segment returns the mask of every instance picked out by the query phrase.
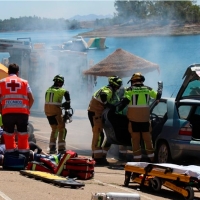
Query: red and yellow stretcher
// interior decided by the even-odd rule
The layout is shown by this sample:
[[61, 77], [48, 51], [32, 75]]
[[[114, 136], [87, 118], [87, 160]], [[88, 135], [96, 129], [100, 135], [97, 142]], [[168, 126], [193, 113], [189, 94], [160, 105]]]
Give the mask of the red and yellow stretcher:
[[124, 185], [128, 187], [129, 184], [132, 180], [132, 183], [137, 183], [140, 185], [141, 189], [146, 186], [149, 187], [155, 191], [157, 191], [161, 190], [161, 187], [164, 186], [176, 192], [177, 192], [183, 196], [185, 200], [193, 200], [194, 198], [194, 192], [193, 188], [197, 188], [200, 192], [200, 167], [198, 166], [193, 165], [185, 166], [181, 166], [173, 164], [166, 163], [160, 164], [149, 163], [143, 162], [128, 162], [125, 166], [125, 178]]

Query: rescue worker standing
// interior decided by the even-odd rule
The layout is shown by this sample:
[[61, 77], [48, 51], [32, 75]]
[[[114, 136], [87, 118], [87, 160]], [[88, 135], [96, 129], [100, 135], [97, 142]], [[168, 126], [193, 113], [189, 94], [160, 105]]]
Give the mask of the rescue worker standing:
[[131, 82], [131, 86], [126, 90], [125, 94], [125, 98], [122, 99], [122, 104], [121, 109], [126, 105], [128, 104], [127, 118], [129, 119], [128, 130], [131, 135], [132, 141], [133, 158], [135, 162], [137, 162], [141, 161], [142, 155], [140, 144], [140, 137], [142, 136], [143, 139], [145, 144], [146, 152], [148, 157], [153, 163], [154, 159], [154, 151], [151, 137], [150, 128], [150, 109], [148, 104], [150, 97], [151, 97], [158, 100], [160, 99], [162, 94], [162, 90], [159, 89], [158, 92], [154, 91], [153, 89], [149, 87], [144, 85], [143, 82], [145, 81], [145, 77], [140, 73], [134, 73], [128, 83]]
[[93, 135], [92, 139], [92, 143], [91, 147], [92, 151], [92, 155], [94, 159], [98, 165], [105, 165], [109, 164], [106, 159], [107, 153], [110, 147], [110, 145], [102, 147], [103, 139], [104, 135], [103, 130], [102, 118], [101, 118], [103, 110], [107, 107], [110, 107], [111, 109], [115, 109], [114, 105], [111, 104], [111, 101], [114, 94], [121, 86], [122, 84], [122, 79], [117, 76], [113, 76], [108, 78], [109, 85], [108, 83], [108, 85], [101, 88], [97, 91], [94, 94], [89, 104], [88, 111], [88, 117], [90, 121], [92, 128]]
[[[30, 87], [28, 81], [18, 77], [19, 71], [19, 67], [16, 63], [11, 63], [8, 68], [8, 72], [9, 76], [1, 80], [0, 81], [0, 90], [1, 106], [2, 120], [4, 128], [4, 140], [5, 144], [6, 152], [11, 155], [17, 155], [18, 153], [23, 154], [26, 158], [26, 162], [29, 157], [29, 149], [28, 134], [27, 127], [30, 111], [31, 108], [34, 102], [34, 98]], [[18, 144], [16, 144], [15, 139], [15, 125], [17, 130]]]
[[[60, 75], [56, 75], [53, 80], [54, 84], [49, 88], [47, 90], [45, 94], [45, 102], [44, 111], [52, 130], [51, 133], [49, 145], [50, 150], [49, 154], [53, 154], [57, 152], [56, 146], [57, 136], [58, 138], [58, 152], [60, 153], [64, 153], [66, 149], [66, 144], [65, 140], [66, 136], [65, 122], [63, 119], [62, 111], [61, 106], [65, 108], [65, 110], [69, 109], [70, 107], [70, 95], [68, 91], [62, 87], [64, 83], [64, 77]], [[63, 97], [65, 98], [65, 102], [62, 104]]]

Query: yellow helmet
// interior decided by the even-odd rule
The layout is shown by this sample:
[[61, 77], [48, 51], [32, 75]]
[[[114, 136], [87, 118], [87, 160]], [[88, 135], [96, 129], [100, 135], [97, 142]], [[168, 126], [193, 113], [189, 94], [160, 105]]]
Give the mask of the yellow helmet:
[[140, 82], [144, 82], [145, 81], [145, 77], [139, 72], [135, 73], [134, 73], [131, 78], [127, 83], [127, 85], [130, 81], [133, 82], [138, 82], [136, 81]]
[[120, 77], [116, 76], [112, 76], [108, 78], [109, 85], [117, 87], [121, 87], [122, 83], [122, 79]]

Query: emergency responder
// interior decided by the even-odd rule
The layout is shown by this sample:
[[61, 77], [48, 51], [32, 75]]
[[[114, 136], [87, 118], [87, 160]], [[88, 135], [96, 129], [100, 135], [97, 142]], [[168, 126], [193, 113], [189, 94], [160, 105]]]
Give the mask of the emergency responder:
[[110, 107], [111, 109], [115, 109], [115, 108], [113, 104], [111, 104], [111, 99], [114, 93], [121, 87], [122, 83], [122, 79], [117, 76], [113, 76], [108, 78], [108, 85], [101, 88], [97, 91], [94, 94], [89, 104], [88, 111], [88, 117], [90, 121], [92, 128], [93, 135], [92, 139], [92, 143], [91, 147], [92, 151], [92, 155], [97, 165], [105, 165], [109, 164], [106, 159], [107, 153], [110, 147], [110, 143], [109, 145], [102, 146], [103, 141], [104, 137], [103, 129], [102, 120], [101, 116], [103, 111], [106, 107]]
[[153, 90], [153, 89], [149, 87], [144, 85], [143, 82], [145, 81], [145, 77], [140, 73], [134, 73], [128, 83], [131, 82], [131, 86], [127, 89], [125, 93], [125, 97], [121, 99], [121, 110], [124, 106], [128, 105], [127, 117], [129, 118], [128, 130], [131, 135], [132, 141], [133, 158], [135, 162], [141, 161], [142, 156], [140, 144], [140, 139], [141, 135], [144, 141], [147, 155], [151, 162], [155, 161], [154, 160], [154, 152], [150, 131], [150, 111], [149, 107], [148, 102], [150, 98], [151, 97], [158, 100], [158, 102], [162, 95], [162, 91], [160, 88], [157, 92]]
[[[30, 110], [34, 102], [34, 98], [30, 87], [28, 81], [18, 77], [19, 71], [19, 67], [16, 63], [11, 63], [8, 68], [8, 74], [9, 76], [5, 78], [0, 80], [0, 86], [1, 110], [3, 126], [3, 131], [4, 139], [6, 150], [7, 155], [11, 155], [22, 154], [26, 157], [26, 161], [28, 161], [29, 155], [29, 151], [28, 134], [27, 127]], [[18, 145], [16, 144], [15, 139], [15, 126], [16, 126], [18, 141]]]
[[[50, 154], [53, 154], [57, 152], [56, 146], [57, 136], [58, 138], [58, 152], [60, 153], [64, 153], [66, 149], [66, 144], [65, 140], [66, 136], [66, 131], [64, 117], [62, 114], [62, 110], [61, 108], [62, 106], [66, 110], [70, 108], [70, 95], [68, 91], [62, 87], [64, 83], [64, 77], [60, 75], [56, 75], [53, 80], [54, 84], [49, 88], [47, 90], [45, 94], [45, 104], [44, 108], [45, 114], [52, 129], [49, 144]], [[62, 104], [63, 97], [65, 98], [65, 102], [63, 103]]]
[[[114, 94], [111, 101], [112, 104], [115, 105], [119, 104], [120, 101], [123, 96], [124, 96], [126, 88], [122, 86], [114, 93]], [[126, 160], [127, 154], [127, 146], [122, 145], [118, 145], [119, 150], [118, 159], [121, 160]], [[127, 111], [127, 107], [122, 110], [118, 112], [118, 107], [116, 107], [116, 113], [119, 114], [126, 115]]]

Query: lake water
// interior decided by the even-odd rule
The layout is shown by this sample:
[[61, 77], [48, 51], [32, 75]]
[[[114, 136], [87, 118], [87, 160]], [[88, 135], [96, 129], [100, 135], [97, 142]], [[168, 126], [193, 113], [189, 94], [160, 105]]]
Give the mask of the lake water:
[[[145, 84], [157, 89], [157, 81], [162, 80], [164, 84], [164, 96], [170, 96], [173, 94], [175, 95], [181, 84], [183, 75], [187, 67], [191, 64], [200, 63], [200, 35], [193, 35], [191, 36], [182, 36], [142, 37], [138, 37], [126, 38], [122, 37], [118, 38], [111, 37], [107, 38], [105, 44], [110, 48], [103, 50], [88, 50], [88, 60], [93, 60], [95, 64], [102, 60], [115, 51], [116, 49], [121, 48], [133, 54], [143, 58], [160, 66], [160, 74], [156, 71], [145, 74], [146, 79]], [[87, 30], [69, 30], [71, 31], [43, 32], [12, 32], [0, 33], [0, 38], [14, 39], [21, 38], [25, 38], [30, 37], [33, 43], [44, 43], [48, 46], [54, 45], [58, 45], [69, 40], [74, 36], [82, 32], [89, 31]], [[96, 89], [103, 85], [107, 84], [107, 78], [98, 77]], [[127, 86], [127, 82], [128, 78], [123, 78], [124, 86]], [[0, 55], [0, 61], [2, 56], [3, 57], [6, 55]], [[87, 42], [88, 38], [85, 39]], [[132, 75], [130, 73], [130, 78]]]

